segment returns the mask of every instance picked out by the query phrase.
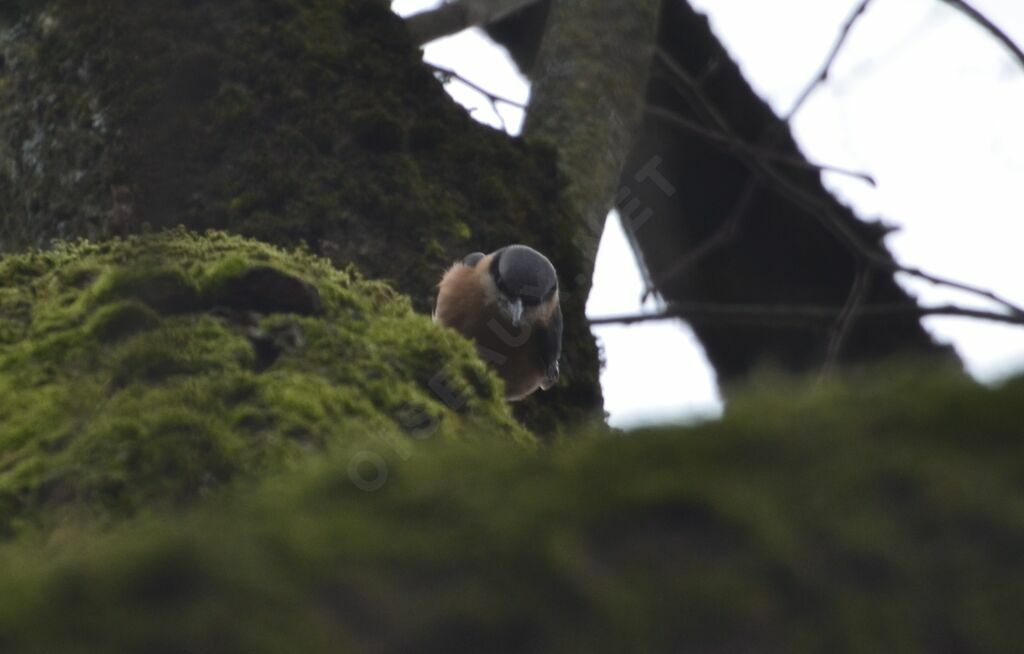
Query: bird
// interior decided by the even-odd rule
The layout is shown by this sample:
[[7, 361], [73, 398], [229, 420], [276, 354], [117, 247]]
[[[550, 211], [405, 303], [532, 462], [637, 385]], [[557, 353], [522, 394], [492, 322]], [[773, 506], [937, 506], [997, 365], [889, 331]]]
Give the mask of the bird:
[[495, 368], [505, 384], [505, 399], [511, 402], [523, 399], [538, 389], [549, 390], [558, 381], [563, 327], [556, 270], [548, 258], [528, 245], [513, 244], [487, 254], [474, 252], [455, 262], [440, 279], [433, 318], [436, 323], [453, 328], [474, 341], [481, 357]]

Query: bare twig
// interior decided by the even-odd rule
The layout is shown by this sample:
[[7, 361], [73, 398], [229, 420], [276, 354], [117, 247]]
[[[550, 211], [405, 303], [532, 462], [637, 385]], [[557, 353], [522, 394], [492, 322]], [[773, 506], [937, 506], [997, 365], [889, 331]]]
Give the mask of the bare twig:
[[[782, 175], [766, 161], [751, 156], [743, 151], [738, 151], [737, 156], [755, 174], [785, 197], [801, 208], [846, 247], [854, 258], [861, 258], [874, 268], [892, 273], [903, 273], [939, 285], [950, 287], [984, 297], [1001, 305], [1016, 315], [1024, 316], [1024, 309], [988, 290], [927, 273], [918, 268], [900, 265], [885, 251], [870, 247], [864, 243], [851, 225], [841, 219], [829, 202], [805, 190]], [[736, 133], [694, 80], [666, 51], [660, 48], [657, 52], [658, 59], [685, 84], [700, 104], [704, 112], [710, 116], [718, 130], [734, 138]]]
[[820, 164], [763, 147], [703, 126], [665, 108], [649, 105], [645, 109], [647, 114], [658, 118], [718, 145], [731, 152], [741, 151], [748, 154], [790, 167], [819, 172], [831, 172], [848, 176], [861, 180], [872, 186], [877, 186], [876, 180], [869, 174], [826, 164]]
[[[589, 319], [589, 325], [630, 324], [669, 319], [684, 319], [691, 322], [732, 323], [757, 325], [800, 324], [815, 326], [835, 320], [842, 314], [844, 307], [833, 307], [810, 305], [758, 305], [736, 304], [676, 303], [659, 313], [600, 317]], [[907, 317], [948, 316], [980, 319], [1015, 325], [1024, 325], [1024, 316], [949, 305], [922, 306], [906, 303], [900, 304], [862, 305], [857, 311], [858, 319], [883, 319], [895, 317]]]
[[863, 257], [872, 267], [891, 273], [901, 273], [918, 278], [933, 284], [956, 289], [980, 296], [997, 303], [1017, 315], [1024, 316], [1024, 309], [989, 290], [929, 273], [915, 267], [904, 266], [896, 262], [888, 252], [869, 247], [863, 243], [850, 226], [843, 222], [832, 206], [827, 202], [806, 191], [783, 177], [765, 164], [764, 171], [777, 190], [806, 210], [846, 245], [853, 248], [855, 255]]
[[442, 76], [447, 79], [456, 79], [466, 85], [484, 95], [493, 103], [498, 102], [504, 103], [522, 109], [527, 109], [526, 104], [497, 95], [462, 76], [455, 71], [432, 63], [424, 62], [424, 64]]
[[407, 26], [417, 45], [423, 45], [439, 38], [452, 35], [465, 29], [494, 22], [537, 1], [535, 0], [458, 0], [451, 2], [447, 2], [436, 8], [415, 14], [406, 19]]
[[507, 132], [507, 126], [503, 117], [498, 108], [498, 103], [504, 103], [525, 110], [527, 105], [495, 94], [459, 74], [455, 71], [447, 68], [430, 63], [424, 61], [424, 64], [433, 70], [440, 76], [442, 82], [447, 82], [453, 79], [457, 80], [486, 97], [489, 101], [495, 114], [497, 115], [503, 130]]
[[858, 316], [860, 310], [866, 298], [871, 281], [872, 269], [862, 265], [858, 270], [847, 301], [839, 315], [833, 324], [826, 353], [819, 380], [828, 378], [837, 365], [840, 357]]
[[1024, 309], [1001, 296], [983, 288], [926, 273], [920, 269], [892, 263], [890, 270], [895, 273], [903, 273], [923, 280], [938, 286], [943, 286], [959, 290], [985, 298], [1002, 306], [1018, 316], [1024, 317]]
[[963, 0], [942, 0], [943, 2], [960, 11], [977, 23], [1005, 46], [1014, 56], [1022, 68], [1024, 68], [1024, 51], [1001, 29], [974, 7]]
[[[818, 172], [829, 171], [849, 175], [876, 186], [875, 180], [869, 175], [836, 167], [814, 164], [804, 159], [777, 152], [770, 148], [745, 142], [737, 135], [705, 127], [664, 108], [648, 106], [646, 110], [648, 114], [659, 118], [687, 131], [723, 146], [728, 150], [758, 157], [793, 167], [814, 170]], [[671, 282], [735, 237], [737, 226], [751, 204], [758, 181], [756, 173], [745, 185], [738, 201], [730, 215], [716, 232], [661, 275], [658, 281], [662, 284]], [[661, 60], [678, 77], [686, 82], [686, 88], [675, 88], [686, 97], [697, 95], [695, 110], [723, 128], [728, 124], [707, 99], [702, 98], [698, 82], [692, 79], [665, 53], [658, 53], [664, 55]], [[826, 73], [841, 46], [841, 40], [831, 54], [824, 69]], [[768, 136], [769, 147], [778, 140], [779, 134], [777, 130]], [[849, 21], [841, 37], [843, 41], [853, 22]], [[855, 16], [859, 15], [867, 5], [867, 0], [858, 9]]]
[[[818, 213], [825, 204], [817, 201], [808, 205], [807, 193], [780, 175], [767, 163], [754, 157], [743, 151], [737, 151], [738, 157], [752, 172], [768, 181], [781, 190], [786, 190], [793, 201], [808, 210], [809, 214], [831, 233], [855, 255], [859, 252], [865, 252], [869, 249], [860, 242], [859, 236], [847, 225], [833, 215], [829, 216]], [[666, 50], [659, 48], [657, 52], [658, 59], [672, 72], [683, 81], [699, 103], [702, 109], [715, 124], [718, 130], [731, 137], [738, 139], [738, 135], [718, 109], [706, 96], [701, 88], [685, 69], [676, 62]]]
[[841, 28], [839, 35], [823, 64], [815, 76], [803, 90], [787, 113], [782, 119], [785, 122], [789, 122], [819, 85], [827, 81], [832, 66], [843, 46], [855, 23], [866, 10], [872, 0], [860, 0]]

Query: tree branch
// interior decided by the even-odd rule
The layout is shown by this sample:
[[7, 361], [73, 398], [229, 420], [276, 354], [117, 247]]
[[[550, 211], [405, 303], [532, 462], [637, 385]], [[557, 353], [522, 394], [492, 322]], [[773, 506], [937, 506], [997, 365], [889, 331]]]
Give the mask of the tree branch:
[[[815, 326], [835, 320], [843, 314], [844, 307], [831, 307], [811, 305], [767, 305], [686, 303], [671, 305], [662, 313], [599, 317], [588, 320], [591, 326], [614, 324], [630, 324], [669, 319], [682, 319], [692, 322], [708, 322], [748, 324], [752, 326], [787, 324], [798, 324]], [[949, 305], [921, 306], [910, 304], [885, 305], [862, 305], [857, 311], [858, 319], [883, 319], [899, 316], [907, 316], [919, 318], [930, 316], [950, 316], [980, 319], [1014, 325], [1024, 325], [1024, 316]]]
[[830, 375], [837, 365], [840, 357], [866, 298], [870, 285], [873, 269], [860, 265], [846, 303], [833, 325], [825, 358], [819, 379], [825, 379]]
[[[559, 172], [569, 182], [563, 195], [581, 219], [575, 240], [585, 258], [592, 266], [608, 212], [612, 208], [621, 173], [640, 126], [656, 40], [661, 0], [562, 0], [552, 4], [534, 73], [534, 86], [523, 132], [526, 141], [547, 144], [557, 150]], [[582, 274], [575, 282], [586, 283], [590, 278]]]
[[[796, 168], [834, 172], [851, 176], [876, 186], [875, 180], [866, 174], [835, 167], [815, 164], [804, 159], [779, 153], [765, 147], [743, 141], [737, 134], [710, 129], [663, 108], [650, 106], [646, 110], [648, 114], [666, 121], [697, 136], [721, 145], [729, 151], [742, 153]], [[739, 223], [752, 202], [758, 181], [756, 173], [746, 184], [739, 200], [718, 230], [659, 277], [658, 282], [663, 285], [671, 282], [735, 237]], [[823, 67], [801, 95], [786, 120], [792, 116], [817, 85], [827, 79], [829, 71], [855, 21], [865, 10], [871, 0], [863, 0], [847, 20]], [[695, 80], [688, 80], [683, 70], [669, 57], [665, 62], [670, 70], [687, 81], [686, 95], [701, 93]], [[697, 111], [721, 126], [727, 125], [725, 120], [705, 98]], [[775, 142], [779, 135], [778, 130], [768, 138], [770, 144]]]
[[[826, 204], [813, 197], [781, 175], [767, 163], [749, 155], [746, 151], [739, 150], [736, 155], [755, 174], [784, 194], [792, 201], [808, 211], [809, 215], [831, 233], [853, 254], [860, 253], [870, 259], [877, 254], [861, 243], [859, 237], [850, 226], [838, 219]], [[666, 50], [658, 48], [657, 55], [660, 61], [684, 83], [718, 130], [731, 137], [738, 140], [739, 136], [721, 113], [706, 96], [698, 83], [671, 56]]]
[[423, 45], [437, 39], [457, 33], [468, 28], [492, 23], [533, 3], [538, 0], [459, 0], [452, 2], [447, 2], [439, 7], [416, 14], [405, 19], [407, 26], [417, 45]]
[[805, 102], [818, 86], [827, 80], [832, 66], [857, 20], [861, 17], [872, 0], [861, 0], [858, 4], [843, 25], [837, 38], [819, 71], [812, 79], [797, 98], [787, 114], [781, 119], [785, 122], [790, 122], [793, 116], [798, 112]]
[[685, 118], [665, 108], [648, 105], [645, 110], [647, 114], [670, 123], [677, 127], [718, 145], [731, 152], [741, 152], [789, 167], [818, 172], [831, 172], [855, 178], [877, 187], [877, 181], [869, 174], [826, 164], [820, 164], [766, 148], [706, 127]]
[[[841, 219], [827, 201], [810, 193], [782, 175], [770, 164], [739, 149], [736, 156], [759, 178], [807, 213], [846, 247], [855, 258], [861, 258], [874, 268], [895, 274], [900, 272], [936, 284], [968, 292], [998, 303], [1013, 313], [1024, 317], [1024, 309], [988, 290], [928, 273], [918, 268], [899, 265], [888, 252], [867, 246], [851, 226]], [[717, 129], [732, 138], [739, 137], [694, 80], [666, 51], [659, 49], [657, 53], [659, 60], [683, 82], [706, 114], [710, 116]]]
[[423, 62], [427, 67], [432, 69], [441, 79], [442, 83], [446, 83], [454, 79], [483, 95], [488, 99], [501, 124], [503, 131], [508, 131], [504, 118], [498, 109], [499, 102], [525, 110], [527, 105], [498, 95], [468, 79], [453, 70], [427, 62]]
[[1024, 69], [1024, 51], [1001, 29], [974, 7], [963, 0], [941, 0], [954, 8], [962, 12], [988, 32], [1005, 46], [1016, 59], [1019, 65]]

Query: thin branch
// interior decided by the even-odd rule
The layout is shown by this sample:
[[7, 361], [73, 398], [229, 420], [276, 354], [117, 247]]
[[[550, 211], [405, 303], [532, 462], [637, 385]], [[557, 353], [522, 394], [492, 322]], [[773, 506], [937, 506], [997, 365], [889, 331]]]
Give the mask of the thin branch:
[[[988, 290], [927, 273], [917, 268], [900, 265], [886, 251], [867, 246], [851, 225], [841, 219], [829, 202], [805, 190], [782, 175], [768, 163], [739, 150], [738, 157], [753, 172], [767, 182], [782, 195], [806, 211], [808, 215], [839, 240], [855, 258], [862, 258], [873, 267], [891, 273], [901, 272], [926, 281], [975, 294], [1000, 304], [1014, 314], [1024, 317], [1024, 309]], [[735, 138], [737, 134], [688, 73], [662, 48], [657, 53], [658, 59], [686, 85], [721, 132]]]
[[441, 80], [444, 84], [453, 79], [457, 80], [486, 97], [489, 101], [495, 114], [498, 116], [503, 131], [508, 131], [504, 118], [498, 109], [498, 103], [504, 103], [525, 110], [527, 105], [495, 94], [481, 86], [464, 77], [455, 71], [447, 68], [430, 63], [424, 62], [425, 65], [430, 68], [441, 77]]
[[[881, 261], [888, 261], [891, 265], [895, 265], [888, 256], [874, 251], [863, 243], [851, 226], [841, 220], [826, 202], [820, 200], [779, 174], [774, 168], [764, 161], [751, 156], [743, 151], [737, 151], [738, 157], [754, 175], [774, 188], [804, 210], [825, 229], [833, 235], [851, 254], [854, 258], [863, 257], [875, 265], [882, 266]], [[700, 86], [681, 65], [677, 63], [666, 50], [659, 48], [657, 52], [658, 60], [683, 82], [702, 110], [720, 131], [733, 138], [739, 137], [722, 114], [706, 96]]]
[[[587, 320], [591, 326], [613, 324], [630, 324], [669, 319], [684, 319], [691, 322], [737, 323], [754, 325], [801, 324], [818, 325], [836, 320], [842, 313], [844, 308], [809, 305], [769, 305], [676, 303], [660, 313], [600, 317]], [[885, 319], [895, 317], [905, 317], [920, 318], [930, 316], [950, 316], [980, 319], [1014, 325], [1024, 325], [1024, 315], [1016, 315], [950, 305], [920, 306], [912, 304], [879, 304], [862, 306], [856, 311], [859, 319]]]
[[833, 324], [826, 353], [819, 380], [827, 378], [836, 367], [843, 350], [867, 296], [871, 281], [872, 269], [860, 265], [846, 303]]
[[960, 11], [977, 23], [1005, 46], [1014, 56], [1021, 67], [1024, 68], [1024, 51], [1007, 34], [973, 6], [962, 0], [942, 0], [943, 2]]
[[1024, 317], [1024, 309], [1001, 296], [983, 288], [926, 273], [921, 269], [899, 265], [892, 262], [891, 271], [895, 273], [903, 273], [923, 280], [938, 286], [943, 286], [959, 290], [979, 296], [1001, 305], [1019, 317]]
[[870, 174], [825, 164], [820, 164], [763, 147], [703, 126], [665, 108], [649, 105], [645, 109], [647, 114], [661, 119], [671, 124], [711, 142], [722, 146], [726, 150], [732, 152], [741, 152], [790, 167], [819, 172], [832, 172], [852, 177], [865, 182], [872, 186], [877, 186], [876, 180]]
[[468, 28], [492, 23], [505, 17], [537, 1], [538, 0], [457, 0], [452, 2], [446, 2], [439, 7], [412, 15], [406, 19], [406, 25], [416, 44], [423, 45], [439, 38], [452, 35]]
[[[860, 242], [860, 238], [849, 225], [840, 220], [834, 215], [824, 215], [818, 212], [823, 208], [827, 209], [827, 205], [817, 200], [779, 174], [775, 169], [765, 162], [749, 155], [745, 152], [739, 150], [738, 157], [755, 174], [769, 181], [799, 206], [807, 210], [809, 215], [831, 233], [855, 256], [859, 253], [869, 253], [869, 248]], [[664, 49], [658, 48], [657, 55], [659, 60], [685, 83], [719, 130], [733, 138], [739, 137], [722, 114], [706, 96], [694, 79]]]
[[849, 16], [842, 27], [838, 37], [821, 67], [815, 76], [802, 91], [787, 114], [781, 119], [785, 122], [789, 122], [819, 85], [827, 81], [832, 66], [842, 48], [854, 25], [870, 4], [871, 0], [861, 0]]
[[424, 62], [424, 64], [447, 79], [456, 79], [466, 85], [484, 95], [493, 103], [500, 102], [525, 110], [528, 106], [521, 102], [509, 99], [494, 93], [469, 80], [453, 70], [432, 63]]
[[888, 252], [866, 246], [847, 223], [843, 222], [832, 206], [786, 179], [765, 164], [764, 170], [768, 177], [782, 194], [807, 210], [825, 226], [863, 258], [873, 267], [893, 274], [902, 273], [918, 278], [933, 284], [956, 289], [980, 296], [999, 304], [1015, 314], [1024, 317], [1024, 309], [989, 290], [926, 272], [919, 268], [902, 265], [896, 262]]

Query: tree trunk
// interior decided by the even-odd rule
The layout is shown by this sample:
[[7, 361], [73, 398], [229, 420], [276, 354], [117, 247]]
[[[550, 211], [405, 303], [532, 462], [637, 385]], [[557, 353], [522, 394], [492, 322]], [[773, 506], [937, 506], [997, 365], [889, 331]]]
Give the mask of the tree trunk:
[[[859, 260], [816, 214], [761, 174], [734, 151], [649, 111], [622, 178], [632, 193], [618, 203], [624, 225], [641, 253], [654, 287], [667, 301], [682, 303], [812, 305], [841, 309], [858, 283]], [[710, 131], [723, 131], [712, 111], [739, 140], [760, 145], [795, 161], [806, 161], [790, 135], [789, 127], [755, 94], [712, 33], [708, 21], [682, 2], [666, 2], [659, 40], [664, 55], [656, 67], [647, 92], [648, 103]], [[797, 372], [822, 370], [836, 338], [836, 321], [826, 320], [811, 324], [693, 322], [693, 326], [722, 384], [740, 381], [762, 364]], [[957, 361], [950, 348], [936, 345], [914, 316], [893, 316], [889, 321], [853, 321], [837, 360], [846, 364], [861, 364], [897, 356]], [[823, 187], [817, 170], [775, 167], [780, 178], [824, 206], [834, 221], [873, 250], [885, 253], [883, 224], [862, 222]], [[863, 304], [912, 304], [916, 301], [897, 285], [892, 272], [874, 271], [863, 288]], [[639, 182], [651, 173], [651, 161], [658, 161], [656, 184]], [[689, 88], [669, 66], [677, 66], [698, 88]]]
[[[423, 66], [402, 22], [383, 0], [168, 2], [161, 0], [54, 0], [4, 26], [0, 40], [0, 243], [3, 250], [46, 245], [52, 238], [104, 238], [182, 224], [194, 230], [223, 229], [284, 246], [304, 245], [342, 266], [353, 263], [368, 277], [385, 279], [410, 296], [419, 311], [429, 312], [437, 279], [451, 262], [468, 253], [526, 240], [550, 256], [564, 278], [575, 279], [591, 269], [573, 243], [576, 218], [560, 193], [552, 153], [474, 123]], [[534, 428], [551, 431], [559, 423], [601, 414], [597, 353], [582, 314], [586, 288], [564, 304], [567, 332], [560, 386], [519, 410]]]
[[[552, 143], [558, 153], [559, 171], [567, 182], [567, 196], [572, 207], [582, 218], [576, 242], [589, 261], [594, 262], [607, 214], [614, 204], [619, 177], [636, 136], [642, 115], [644, 94], [653, 57], [660, 1], [656, 0], [609, 2], [598, 0], [560, 0], [551, 6], [533, 77], [534, 82], [524, 133], [528, 141]], [[576, 279], [574, 283], [585, 285], [587, 279]]]
[[[667, 301], [682, 304], [811, 305], [841, 309], [856, 290], [864, 303], [894, 305], [915, 303], [896, 283], [891, 271], [875, 271], [864, 285], [859, 283], [857, 256], [810, 210], [751, 170], [750, 157], [734, 144], [751, 142], [806, 166], [778, 171], [785, 183], [824, 207], [841, 230], [853, 235], [864, 245], [885, 257], [884, 225], [864, 223], [823, 188], [819, 174], [804, 160], [787, 127], [753, 91], [711, 31], [706, 19], [680, 0], [663, 1], [657, 43], [659, 54], [646, 90], [647, 113], [619, 182], [616, 203], [649, 285]], [[837, 320], [809, 324], [728, 324], [700, 321], [692, 324], [722, 384], [741, 381], [759, 366], [769, 365], [796, 372], [821, 370], [836, 342]], [[846, 346], [833, 353], [839, 362], [860, 364], [900, 356], [959, 363], [951, 348], [936, 345], [914, 316], [902, 315], [887, 321], [851, 322], [842, 339]], [[520, 67], [536, 79], [545, 75], [537, 63], [538, 41], [553, 5], [545, 0], [487, 28], [491, 36], [506, 46]], [[721, 134], [729, 132], [725, 139], [710, 139], [708, 133]]]

